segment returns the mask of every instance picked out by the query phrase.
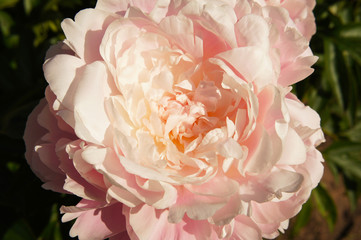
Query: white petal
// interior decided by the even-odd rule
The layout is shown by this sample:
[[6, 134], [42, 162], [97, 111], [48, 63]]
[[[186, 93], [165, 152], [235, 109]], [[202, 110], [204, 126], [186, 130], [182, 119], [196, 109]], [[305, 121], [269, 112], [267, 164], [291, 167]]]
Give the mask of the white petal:
[[105, 98], [109, 96], [108, 83], [108, 73], [104, 64], [100, 62], [95, 62], [86, 66], [79, 82], [78, 87], [74, 95], [74, 104], [75, 126], [74, 130], [79, 137], [85, 140], [99, 144], [101, 144], [104, 140], [106, 131], [109, 126], [109, 120], [105, 111]]

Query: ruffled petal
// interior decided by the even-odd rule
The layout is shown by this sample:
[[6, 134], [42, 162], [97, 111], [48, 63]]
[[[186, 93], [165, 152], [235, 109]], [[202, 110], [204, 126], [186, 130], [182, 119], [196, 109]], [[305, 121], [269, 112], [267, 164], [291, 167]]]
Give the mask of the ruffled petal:
[[61, 211], [66, 214], [63, 217], [63, 221], [69, 221], [72, 217], [77, 217], [77, 219], [72, 227], [70, 231], [70, 236], [74, 237], [78, 236], [79, 240], [99, 240], [107, 238], [125, 231], [125, 218], [122, 213], [122, 204], [119, 203], [108, 206], [98, 206], [97, 202], [82, 200], [77, 206], [77, 208], [62, 207]]
[[[215, 239], [211, 238], [212, 234], [212, 230], [209, 224], [206, 220], [198, 221], [193, 220], [186, 217], [180, 222], [176, 223], [169, 223], [167, 218], [168, 210], [157, 210], [153, 208], [146, 205], [143, 205], [136, 208], [130, 209], [128, 219], [129, 223], [129, 227], [131, 227], [131, 231], [128, 228], [128, 233], [131, 232], [131, 239], [149, 240], [168, 239], [188, 239], [192, 240], [201, 239]], [[149, 226], [153, 226], [150, 229]]]

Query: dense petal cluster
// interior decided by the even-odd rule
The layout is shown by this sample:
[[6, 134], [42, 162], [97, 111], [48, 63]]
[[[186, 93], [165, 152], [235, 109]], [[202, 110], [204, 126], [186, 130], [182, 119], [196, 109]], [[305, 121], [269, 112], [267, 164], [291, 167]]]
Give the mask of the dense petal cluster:
[[44, 66], [45, 77], [49, 84], [45, 97], [30, 115], [24, 137], [27, 149], [26, 157], [31, 168], [44, 182], [44, 188], [79, 196], [82, 200], [75, 206], [62, 207], [63, 221], [76, 220], [69, 235], [83, 239], [135, 239], [148, 240], [171, 239], [249, 239], [274, 238], [288, 226], [288, 220], [297, 214], [313, 189], [319, 182], [323, 172], [322, 157], [315, 147], [323, 141], [319, 116], [311, 108], [305, 106], [292, 94], [290, 85], [302, 80], [313, 72], [311, 66], [317, 60], [309, 48], [309, 40], [314, 32], [313, 0], [99, 0], [95, 8], [80, 11], [73, 20], [65, 19], [61, 25], [67, 39], [49, 49]]

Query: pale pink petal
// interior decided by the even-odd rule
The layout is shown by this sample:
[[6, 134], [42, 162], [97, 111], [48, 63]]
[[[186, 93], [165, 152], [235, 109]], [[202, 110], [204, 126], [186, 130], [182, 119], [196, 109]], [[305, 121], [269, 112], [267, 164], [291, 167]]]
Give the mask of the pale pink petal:
[[105, 111], [104, 101], [107, 96], [109, 96], [110, 92], [108, 84], [108, 73], [104, 64], [100, 62], [95, 62], [86, 66], [81, 76], [79, 76], [79, 81], [77, 89], [74, 93], [73, 98], [75, 121], [74, 129], [78, 137], [85, 140], [99, 144], [104, 142], [106, 132], [109, 125], [109, 120]]
[[232, 236], [231, 235], [230, 240], [251, 240], [249, 239], [256, 240], [261, 240], [262, 238], [261, 231], [256, 223], [250, 218], [244, 215], [240, 215], [235, 218], [234, 223], [234, 228]]
[[[49, 107], [43, 98], [38, 105], [33, 111], [28, 118], [24, 134], [24, 138], [26, 146], [26, 151], [25, 155], [28, 163], [36, 175], [45, 183], [43, 188], [54, 190], [52, 191], [64, 192], [62, 185], [64, 184], [65, 174], [61, 172], [57, 168], [60, 162], [56, 157], [54, 159], [55, 151], [55, 147], [48, 144], [43, 147], [41, 145], [37, 147], [36, 144], [44, 144], [44, 142], [40, 141], [41, 137], [45, 135], [48, 131], [44, 128], [39, 125], [38, 120], [38, 116], [41, 112], [51, 119], [53, 119], [49, 122], [56, 122], [55, 118], [50, 114]], [[39, 156], [38, 151], [43, 151], [43, 154], [43, 156]], [[43, 150], [45, 146], [46, 151]]]
[[[66, 37], [65, 43], [71, 47], [75, 54], [86, 62], [90, 63], [97, 60], [102, 60], [99, 51], [99, 47], [106, 28], [110, 23], [116, 19], [116, 16], [110, 14], [96, 9], [87, 9], [81, 11], [76, 15], [74, 20], [68, 19], [63, 20], [61, 25]], [[92, 49], [92, 51], [88, 51], [85, 49]]]
[[79, 72], [81, 72], [81, 68], [85, 63], [80, 59], [71, 55], [59, 54], [54, 57], [47, 60], [44, 64], [43, 68], [46, 80], [48, 81], [50, 88], [54, 93], [59, 101], [66, 107], [73, 110], [73, 104], [71, 95], [73, 94], [72, 89], [77, 87], [77, 80]]
[[310, 67], [317, 61], [318, 57], [314, 56], [308, 56], [310, 57], [305, 57], [296, 59], [295, 62], [289, 64], [282, 67], [282, 68], [278, 82], [282, 85], [285, 86], [291, 85], [298, 82], [299, 81], [304, 79], [314, 72], [314, 70]]
[[268, 51], [269, 45], [269, 26], [265, 19], [259, 16], [250, 14], [245, 16], [238, 21], [235, 25], [236, 30], [237, 42], [239, 47], [248, 46], [258, 46]]
[[81, 154], [82, 150], [79, 149], [80, 141], [70, 143], [65, 139], [61, 139], [57, 144], [56, 148], [58, 149], [57, 153], [58, 157], [61, 161], [59, 168], [63, 170], [63, 171], [67, 173], [67, 177], [63, 188], [68, 191], [83, 198], [87, 199], [100, 200], [105, 199], [105, 192], [87, 181], [81, 175], [74, 166], [74, 161], [68, 157], [70, 156], [75, 159], [75, 162], [78, 162], [77, 158], [81, 158]]
[[246, 81], [251, 82], [255, 82], [260, 88], [268, 84], [275, 82], [275, 75], [273, 70], [272, 63], [270, 59], [262, 48], [254, 46], [248, 46], [246, 47], [235, 48], [229, 51], [218, 54], [217, 57], [225, 61], [225, 63], [230, 64]]
[[289, 111], [291, 118], [299, 124], [306, 126], [312, 129], [316, 129], [320, 128], [320, 116], [312, 109], [308, 106], [306, 106], [299, 100], [293, 95], [289, 94], [288, 96], [287, 94], [285, 101]]
[[[78, 236], [79, 240], [101, 240], [123, 232], [125, 229], [125, 218], [122, 213], [122, 204], [118, 203], [103, 207], [90, 206], [92, 205], [84, 207], [89, 209], [81, 211], [70, 231], [70, 236], [74, 237]], [[67, 210], [67, 208], [63, 208], [63, 212]]]
[[[170, 239], [185, 239], [189, 240], [206, 239], [211, 239], [212, 231], [210, 225], [206, 220], [196, 221], [189, 218], [185, 216], [183, 220], [176, 224], [168, 222], [167, 217], [168, 210], [157, 210], [153, 208], [146, 205], [143, 205], [136, 208], [130, 209], [129, 214], [127, 218], [129, 222], [129, 227], [131, 227], [132, 231], [130, 235], [131, 239], [149, 240]], [[128, 228], [128, 233], [130, 232]]]
[[215, 212], [225, 206], [227, 202], [227, 198], [203, 195], [196, 195], [185, 189], [182, 189], [182, 195], [179, 195], [177, 201], [174, 205], [169, 208], [169, 213], [168, 220], [173, 223], [177, 223], [186, 215], [190, 218], [196, 220], [204, 220], [210, 217], [215, 214]]
[[313, 34], [314, 35], [316, 31], [316, 27], [314, 15], [313, 15], [312, 11], [317, 1], [313, 0], [286, 0], [288, 1], [283, 1], [282, 6], [288, 10], [291, 18], [293, 19], [299, 31], [300, 31], [309, 41]]
[[61, 54], [70, 55], [75, 55], [74, 51], [66, 44], [63, 42], [58, 42], [58, 43], [50, 47], [46, 53], [45, 60], [45, 61], [56, 56], [57, 55]]
[[283, 165], [281, 164], [288, 165], [296, 165], [301, 164], [306, 161], [306, 156], [307, 150], [305, 145], [303, 141], [300, 136], [296, 133], [296, 131], [291, 128], [289, 128], [285, 137], [283, 140], [282, 153], [277, 163], [278, 164]]
[[236, 39], [234, 31], [234, 24], [236, 23], [237, 19], [232, 6], [222, 3], [222, 1], [210, 1], [206, 2], [196, 1], [190, 1], [181, 11], [181, 13], [191, 18], [194, 16], [200, 16], [199, 23], [209, 29], [213, 29], [216, 33], [224, 38], [229, 46], [236, 47]]
[[211, 222], [219, 226], [220, 226], [228, 224], [236, 217], [240, 214], [244, 214], [248, 211], [246, 204], [242, 202], [242, 197], [238, 195], [233, 195], [228, 202], [224, 207], [220, 209], [211, 217], [211, 221], [207, 220]]
[[301, 186], [303, 182], [304, 176], [296, 172], [287, 171], [285, 170], [276, 169], [269, 173], [254, 177], [249, 175], [245, 180], [245, 184], [240, 186], [240, 193], [242, 200], [247, 201], [253, 201], [261, 203], [264, 203], [271, 200], [275, 198], [282, 198], [282, 193], [294, 193], [298, 191]]
[[247, 141], [243, 142], [249, 150], [249, 154], [245, 163], [244, 171], [254, 173], [261, 173], [270, 170], [274, 164], [278, 161], [280, 156], [282, 152], [282, 145], [281, 141], [278, 136], [274, 133], [269, 133], [263, 128], [257, 128]]
[[106, 12], [117, 13], [123, 16], [125, 11], [130, 7], [128, 6], [133, 6], [138, 8], [142, 11], [148, 13], [149, 13], [153, 10], [155, 6], [159, 5], [164, 6], [168, 6], [162, 2], [164, 2], [165, 1], [155, 0], [126, 0], [122, 1], [112, 0], [101, 0], [97, 1], [96, 9], [100, 9], [106, 11]]
[[202, 56], [203, 43], [199, 37], [195, 36], [193, 22], [189, 19], [185, 17], [179, 16], [170, 16], [163, 19], [159, 24], [160, 28], [167, 33], [168, 37], [169, 35], [179, 47], [189, 53], [194, 57], [198, 58]]
[[[175, 192], [175, 188], [168, 184], [164, 183], [159, 185], [160, 189], [152, 190], [143, 189], [136, 181], [136, 176], [131, 174], [124, 169], [124, 167], [119, 163], [119, 159], [111, 149], [107, 149], [106, 157], [103, 163], [96, 165], [96, 169], [100, 172], [113, 184], [118, 187], [119, 187], [124, 189], [128, 191], [119, 191], [113, 192], [118, 195], [117, 199], [124, 199], [124, 204], [133, 205], [139, 205], [139, 199], [148, 204], [158, 206], [164, 208], [174, 203], [176, 195]], [[131, 161], [123, 159], [123, 163], [124, 161], [130, 162]], [[127, 203], [128, 201], [132, 201], [132, 204]], [[144, 168], [144, 173], [146, 172], [146, 168]], [[129, 195], [135, 196], [135, 198], [130, 196]], [[144, 176], [142, 173], [142, 177]]]
[[296, 167], [296, 169], [300, 168], [306, 170], [310, 179], [312, 185], [312, 189], [316, 187], [320, 181], [323, 175], [324, 169], [324, 167], [322, 163], [324, 161], [322, 155], [318, 150], [313, 147], [311, 147], [311, 148], [307, 153], [307, 158], [306, 162], [302, 165], [298, 167]]
[[103, 10], [103, 11], [113, 13], [117, 13], [123, 16], [125, 12], [129, 6], [129, 0], [120, 1], [116, 0], [98, 0], [96, 5], [96, 9]]

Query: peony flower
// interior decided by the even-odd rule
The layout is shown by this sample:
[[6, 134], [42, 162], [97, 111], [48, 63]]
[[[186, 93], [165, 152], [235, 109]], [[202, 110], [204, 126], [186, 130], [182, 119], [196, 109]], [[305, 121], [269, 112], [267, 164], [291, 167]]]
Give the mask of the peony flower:
[[315, 147], [324, 140], [318, 114], [304, 105], [291, 92], [291, 85], [312, 74], [311, 66], [316, 60], [308, 46], [309, 36], [302, 31], [295, 19], [303, 19], [287, 11], [287, 4], [295, 1], [270, 2], [245, 0], [222, 0], [195, 1], [189, 0], [153, 1], [99, 0], [95, 8], [79, 11], [74, 20], [66, 19], [61, 24], [67, 39], [49, 49], [44, 65], [45, 77], [49, 84], [44, 98], [29, 117], [24, 137], [27, 149], [26, 158], [34, 173], [45, 182], [43, 188], [79, 196], [82, 200], [75, 206], [62, 206], [63, 222], [76, 219], [69, 236], [81, 239], [139, 239], [143, 240], [176, 239], [248, 239], [274, 238], [288, 226], [288, 220], [297, 214], [319, 182], [323, 172], [322, 157]]

